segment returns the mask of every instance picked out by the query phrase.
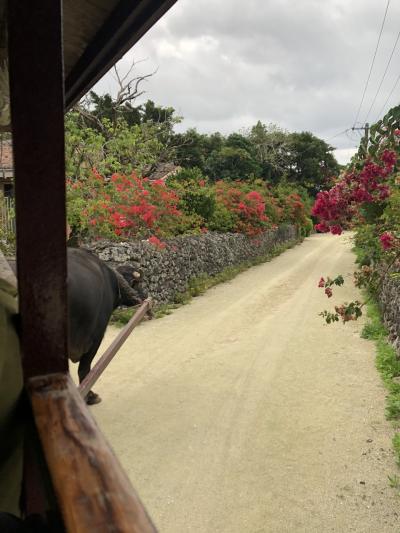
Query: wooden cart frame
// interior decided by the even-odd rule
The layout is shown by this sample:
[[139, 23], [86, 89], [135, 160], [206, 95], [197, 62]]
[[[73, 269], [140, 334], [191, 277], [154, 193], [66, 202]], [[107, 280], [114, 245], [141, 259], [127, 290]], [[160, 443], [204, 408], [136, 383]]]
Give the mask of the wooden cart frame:
[[[67, 353], [66, 234], [64, 128], [64, 113], [85, 94], [102, 75], [173, 5], [176, 0], [64, 0], [64, 9], [61, 0], [10, 0], [6, 8], [8, 33], [8, 52], [13, 145], [14, 149], [19, 307], [21, 318], [21, 345], [24, 382], [29, 398], [35, 427], [40, 439], [42, 453], [65, 529], [72, 532], [104, 531], [139, 532], [156, 531], [119, 463], [94, 421], [69, 375]], [[38, 473], [31, 455], [26, 452], [25, 487], [27, 512], [45, 512], [41, 493], [43, 476]], [[0, 14], [5, 5], [5, 0], [0, 0]], [[25, 450], [30, 451], [32, 444], [27, 442]]]

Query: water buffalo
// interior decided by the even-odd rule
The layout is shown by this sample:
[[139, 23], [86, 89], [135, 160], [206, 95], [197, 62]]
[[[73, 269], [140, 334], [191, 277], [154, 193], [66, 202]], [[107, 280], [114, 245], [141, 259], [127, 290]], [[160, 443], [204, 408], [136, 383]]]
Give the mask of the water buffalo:
[[[124, 267], [122, 275], [110, 268], [95, 255], [84, 249], [67, 248], [68, 272], [68, 304], [69, 326], [69, 358], [74, 362], [79, 362], [78, 373], [80, 383], [84, 379], [90, 370], [90, 366], [103, 338], [108, 323], [113, 310], [119, 305], [134, 305], [143, 301], [139, 293], [131, 288], [129, 281], [135, 282], [140, 274], [128, 266]], [[87, 395], [86, 400], [87, 404], [94, 404], [101, 401], [100, 397], [91, 390]]]

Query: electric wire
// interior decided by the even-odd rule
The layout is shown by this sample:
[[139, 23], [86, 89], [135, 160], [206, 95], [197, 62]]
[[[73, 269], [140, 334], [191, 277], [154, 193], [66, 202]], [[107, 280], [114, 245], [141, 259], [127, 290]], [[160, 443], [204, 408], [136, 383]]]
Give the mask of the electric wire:
[[391, 62], [393, 55], [395, 51], [400, 38], [400, 30], [399, 32], [394, 45], [388, 61], [385, 70], [378, 88], [367, 114], [364, 122], [367, 122], [369, 116], [375, 103], [385, 78]]
[[389, 94], [379, 113], [378, 114], [375, 122], [376, 122], [382, 118], [383, 112], [385, 109], [392, 96], [398, 85], [400, 81], [400, 74], [399, 74], [392, 89]]
[[336, 134], [329, 138], [328, 138], [326, 142], [328, 142], [333, 139], [339, 136], [346, 134], [351, 128], [348, 128]]
[[368, 87], [376, 57], [384, 27], [388, 10], [390, 4], [390, 0], [388, 0], [387, 3], [379, 35], [377, 43], [371, 64], [368, 75], [363, 92], [360, 104], [357, 113], [353, 126], [354, 127], [358, 120], [365, 97], [366, 93]]

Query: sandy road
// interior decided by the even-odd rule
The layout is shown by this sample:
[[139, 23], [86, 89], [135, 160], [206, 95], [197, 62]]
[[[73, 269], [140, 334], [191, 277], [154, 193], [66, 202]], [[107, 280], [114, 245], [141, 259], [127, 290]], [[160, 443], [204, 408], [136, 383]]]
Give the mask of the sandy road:
[[[351, 274], [354, 261], [348, 236], [315, 235], [269, 263], [251, 269], [230, 282], [217, 287], [165, 318], [146, 323], [135, 332], [95, 388], [104, 400], [92, 411], [126, 469], [160, 531], [170, 533], [348, 532], [399, 532], [399, 498], [389, 486], [387, 476], [397, 472], [391, 448], [392, 428], [384, 418], [384, 390], [374, 366], [374, 344], [359, 338], [361, 323], [325, 326], [317, 313], [332, 304], [316, 286], [320, 275]], [[357, 296], [350, 281], [337, 291], [337, 302]], [[110, 328], [106, 342], [116, 333]]]

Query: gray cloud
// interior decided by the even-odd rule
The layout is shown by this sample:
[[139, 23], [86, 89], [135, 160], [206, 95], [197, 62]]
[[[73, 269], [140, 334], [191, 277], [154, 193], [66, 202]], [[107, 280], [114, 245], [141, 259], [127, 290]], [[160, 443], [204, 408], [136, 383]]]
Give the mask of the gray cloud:
[[[245, 3], [240, 0], [178, 0], [177, 4], [165, 15], [121, 61], [120, 69], [127, 69], [132, 57], [149, 59], [138, 66], [138, 72], [146, 73], [158, 67], [157, 73], [146, 85], [146, 97], [160, 104], [174, 107], [185, 118], [179, 128], [196, 127], [200, 131], [220, 131], [225, 133], [252, 125], [259, 119], [266, 123], [273, 122], [290, 131], [308, 130], [327, 140], [340, 149], [337, 156], [344, 161], [348, 156], [349, 150], [358, 144], [358, 134], [335, 136], [339, 132], [353, 125], [375, 46], [386, 3], [366, 0], [250, 0]], [[360, 118], [364, 121], [398, 32], [400, 5], [392, 1], [375, 67]], [[381, 92], [369, 119], [375, 120], [399, 73], [399, 50], [397, 50]], [[114, 83], [108, 74], [97, 86], [97, 91], [113, 90]], [[386, 109], [397, 103], [400, 92], [400, 85]]]

